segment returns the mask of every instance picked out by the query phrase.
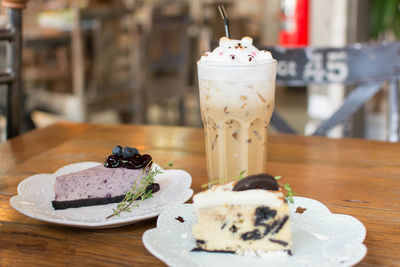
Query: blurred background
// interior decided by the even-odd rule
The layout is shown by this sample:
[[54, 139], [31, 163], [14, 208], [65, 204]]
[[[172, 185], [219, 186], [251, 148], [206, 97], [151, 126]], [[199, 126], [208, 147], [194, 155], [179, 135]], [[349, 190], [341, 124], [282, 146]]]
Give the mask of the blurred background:
[[[221, 1], [201, 0], [30, 0], [23, 14], [23, 109], [22, 128], [24, 132], [60, 121], [178, 125], [201, 127], [196, 72], [196, 62], [203, 52], [210, 50], [224, 34], [223, 24], [216, 5], [223, 4], [229, 14], [231, 37], [238, 39], [244, 36], [251, 36], [258, 47], [345, 47], [351, 44], [373, 42], [394, 42], [400, 38], [400, 0], [227, 0]], [[276, 92], [276, 109], [299, 134], [310, 134], [325, 119], [338, 109], [353, 87], [340, 84], [289, 87], [279, 85]], [[383, 88], [370, 99], [350, 120], [328, 132], [328, 136], [336, 138], [355, 137], [387, 141], [388, 110], [387, 84], [383, 84]], [[6, 114], [6, 89], [0, 86], [0, 142], [5, 141]], [[7, 68], [7, 43], [0, 43], [0, 71]], [[0, 12], [0, 28], [7, 25], [6, 11], [3, 7]], [[285, 71], [285, 66], [279, 65], [278, 71]]]

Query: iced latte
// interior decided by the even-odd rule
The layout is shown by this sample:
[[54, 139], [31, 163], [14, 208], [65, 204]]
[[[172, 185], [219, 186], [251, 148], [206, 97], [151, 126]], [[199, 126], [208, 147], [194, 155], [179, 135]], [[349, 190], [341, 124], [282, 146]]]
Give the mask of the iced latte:
[[198, 71], [201, 115], [204, 126], [206, 145], [207, 169], [210, 181], [236, 176], [243, 170], [248, 175], [266, 172], [267, 143], [268, 128], [274, 105], [276, 70], [276, 62], [269, 52], [259, 50], [252, 45], [251, 37], [245, 37], [240, 40], [234, 40], [222, 37], [218, 46], [214, 51], [204, 54], [198, 62]]

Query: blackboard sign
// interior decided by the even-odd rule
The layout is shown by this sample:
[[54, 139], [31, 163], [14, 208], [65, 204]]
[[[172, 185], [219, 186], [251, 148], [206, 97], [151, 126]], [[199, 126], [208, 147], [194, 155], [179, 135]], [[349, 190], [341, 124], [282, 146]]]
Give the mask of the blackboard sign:
[[281, 85], [296, 86], [304, 86], [312, 84], [330, 84], [334, 83], [347, 84], [355, 84], [360, 82], [377, 81], [382, 81], [394, 78], [400, 78], [400, 42], [384, 42], [380, 43], [355, 44], [341, 48], [320, 48], [310, 47], [300, 48], [266, 47], [258, 47], [261, 49], [267, 50], [271, 52], [273, 57], [278, 60], [277, 71], [277, 84]]

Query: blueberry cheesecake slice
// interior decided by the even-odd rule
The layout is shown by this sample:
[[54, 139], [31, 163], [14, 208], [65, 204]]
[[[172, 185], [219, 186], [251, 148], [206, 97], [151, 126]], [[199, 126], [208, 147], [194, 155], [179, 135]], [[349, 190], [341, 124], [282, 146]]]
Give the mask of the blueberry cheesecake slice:
[[283, 195], [278, 183], [273, 176], [266, 174], [260, 174], [246, 177], [238, 181], [231, 182], [223, 185], [216, 185], [205, 191], [196, 194], [193, 198], [193, 203], [197, 217], [197, 222], [192, 228], [192, 232], [196, 240], [196, 246], [195, 251], [229, 252], [244, 255], [257, 255], [261, 256], [267, 252], [276, 251], [280, 251], [290, 255], [291, 241], [289, 210], [287, 202]]
[[[150, 171], [152, 163], [152, 157], [147, 154], [141, 155], [136, 148], [116, 146], [112, 151], [112, 155], [108, 156], [104, 164], [102, 165], [56, 177], [54, 187], [55, 198], [52, 202], [53, 209], [63, 209], [122, 202], [126, 193], [131, 190], [134, 186], [138, 187], [144, 184], [147, 175]], [[145, 194], [150, 191], [154, 193], [160, 190], [158, 183], [148, 183], [145, 190]]]

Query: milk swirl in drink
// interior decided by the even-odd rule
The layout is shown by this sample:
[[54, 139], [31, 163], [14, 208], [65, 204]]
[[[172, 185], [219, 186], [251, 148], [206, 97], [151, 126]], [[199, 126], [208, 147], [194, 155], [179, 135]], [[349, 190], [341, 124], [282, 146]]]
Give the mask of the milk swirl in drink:
[[252, 45], [251, 37], [245, 37], [240, 40], [234, 40], [222, 37], [217, 48], [211, 52], [205, 53], [197, 63], [198, 71], [201, 115], [204, 126], [206, 144], [207, 168], [209, 181], [236, 176], [244, 169], [246, 175], [266, 172], [267, 144], [267, 132], [274, 105], [276, 70], [276, 62], [269, 52], [259, 50]]

